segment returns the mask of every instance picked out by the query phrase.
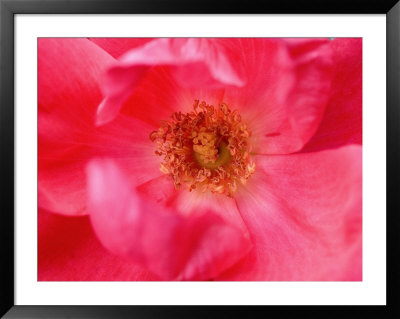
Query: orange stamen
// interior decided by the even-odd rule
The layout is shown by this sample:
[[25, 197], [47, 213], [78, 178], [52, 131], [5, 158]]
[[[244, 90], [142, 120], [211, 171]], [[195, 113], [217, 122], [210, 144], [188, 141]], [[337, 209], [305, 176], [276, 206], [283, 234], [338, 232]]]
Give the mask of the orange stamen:
[[221, 104], [217, 110], [211, 105], [195, 100], [193, 107], [194, 111], [184, 114], [180, 112], [173, 113], [170, 121], [162, 121], [159, 129], [150, 133], [150, 140], [157, 143], [156, 155], [164, 157], [160, 169], [163, 173], [171, 176], [177, 188], [186, 183], [190, 191], [197, 189], [204, 193], [208, 190], [214, 193], [226, 194], [231, 197], [238, 187], [238, 183], [246, 184], [248, 179], [255, 171], [255, 165], [249, 157], [250, 147], [248, 140], [250, 133], [237, 111], [232, 112], [226, 104]]

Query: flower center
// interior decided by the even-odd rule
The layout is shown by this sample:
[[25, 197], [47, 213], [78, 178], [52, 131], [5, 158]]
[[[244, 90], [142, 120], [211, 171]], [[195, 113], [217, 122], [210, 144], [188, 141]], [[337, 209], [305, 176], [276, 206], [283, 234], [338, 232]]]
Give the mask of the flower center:
[[187, 184], [190, 191], [197, 189], [204, 193], [208, 190], [214, 193], [219, 193], [231, 196], [237, 189], [239, 183], [246, 185], [248, 178], [255, 172], [255, 165], [249, 156], [250, 148], [248, 141], [250, 133], [246, 125], [241, 121], [241, 117], [236, 110], [231, 111], [226, 104], [221, 104], [218, 109], [196, 99], [193, 106], [195, 111], [184, 114], [180, 112], [173, 113], [170, 121], [162, 121], [159, 129], [150, 133], [150, 139], [157, 142], [157, 149], [154, 154], [164, 157], [160, 169], [164, 173], [170, 175], [173, 179], [176, 189], [183, 184]]

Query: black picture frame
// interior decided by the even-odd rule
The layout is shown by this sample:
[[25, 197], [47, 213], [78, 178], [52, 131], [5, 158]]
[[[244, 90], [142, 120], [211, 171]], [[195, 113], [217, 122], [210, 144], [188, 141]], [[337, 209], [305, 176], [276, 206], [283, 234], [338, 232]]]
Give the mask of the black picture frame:
[[[256, 3], [248, 0], [240, 2], [221, 2], [205, 0], [199, 1], [171, 0], [134, 0], [0, 0], [1, 33], [0, 112], [0, 180], [2, 185], [1, 200], [1, 235], [0, 314], [6, 318], [159, 318], [172, 317], [197, 318], [212, 317], [225, 318], [234, 315], [242, 317], [270, 316], [275, 317], [328, 317], [353, 318], [366, 315], [378, 318], [400, 317], [398, 302], [399, 272], [398, 248], [396, 244], [400, 243], [398, 230], [399, 222], [398, 186], [400, 178], [398, 169], [400, 144], [400, 62], [400, 2], [396, 0], [285, 0]], [[240, 306], [235, 307], [219, 306], [18, 306], [14, 304], [14, 134], [14, 19], [16, 14], [40, 14], [117, 14], [122, 13], [149, 14], [227, 14], [231, 13], [250, 14], [302, 14], [386, 14], [387, 90], [386, 120], [387, 124], [387, 260], [387, 306]]]

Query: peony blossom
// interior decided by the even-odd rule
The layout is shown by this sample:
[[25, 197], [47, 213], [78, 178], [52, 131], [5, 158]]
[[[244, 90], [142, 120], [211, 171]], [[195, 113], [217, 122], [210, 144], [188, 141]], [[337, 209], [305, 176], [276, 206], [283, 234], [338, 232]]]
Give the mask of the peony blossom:
[[213, 38], [113, 39], [65, 39], [39, 39], [38, 61], [39, 87], [38, 95], [39, 165], [38, 177], [39, 215], [38, 280], [107, 280], [346, 281], [362, 281], [362, 205], [362, 82], [362, 39], [239, 39]]

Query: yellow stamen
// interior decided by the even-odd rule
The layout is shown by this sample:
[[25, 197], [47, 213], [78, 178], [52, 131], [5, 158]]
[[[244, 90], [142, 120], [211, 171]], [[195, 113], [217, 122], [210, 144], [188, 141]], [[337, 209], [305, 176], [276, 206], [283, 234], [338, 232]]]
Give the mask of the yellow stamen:
[[197, 152], [197, 151], [194, 147], [194, 152], [193, 154], [196, 161], [199, 166], [204, 167], [210, 169], [215, 169], [228, 163], [231, 158], [230, 152], [229, 151], [228, 146], [225, 142], [221, 142], [219, 147], [216, 150], [217, 154], [217, 158], [214, 162], [210, 161], [205, 161], [204, 158], [201, 153]]

